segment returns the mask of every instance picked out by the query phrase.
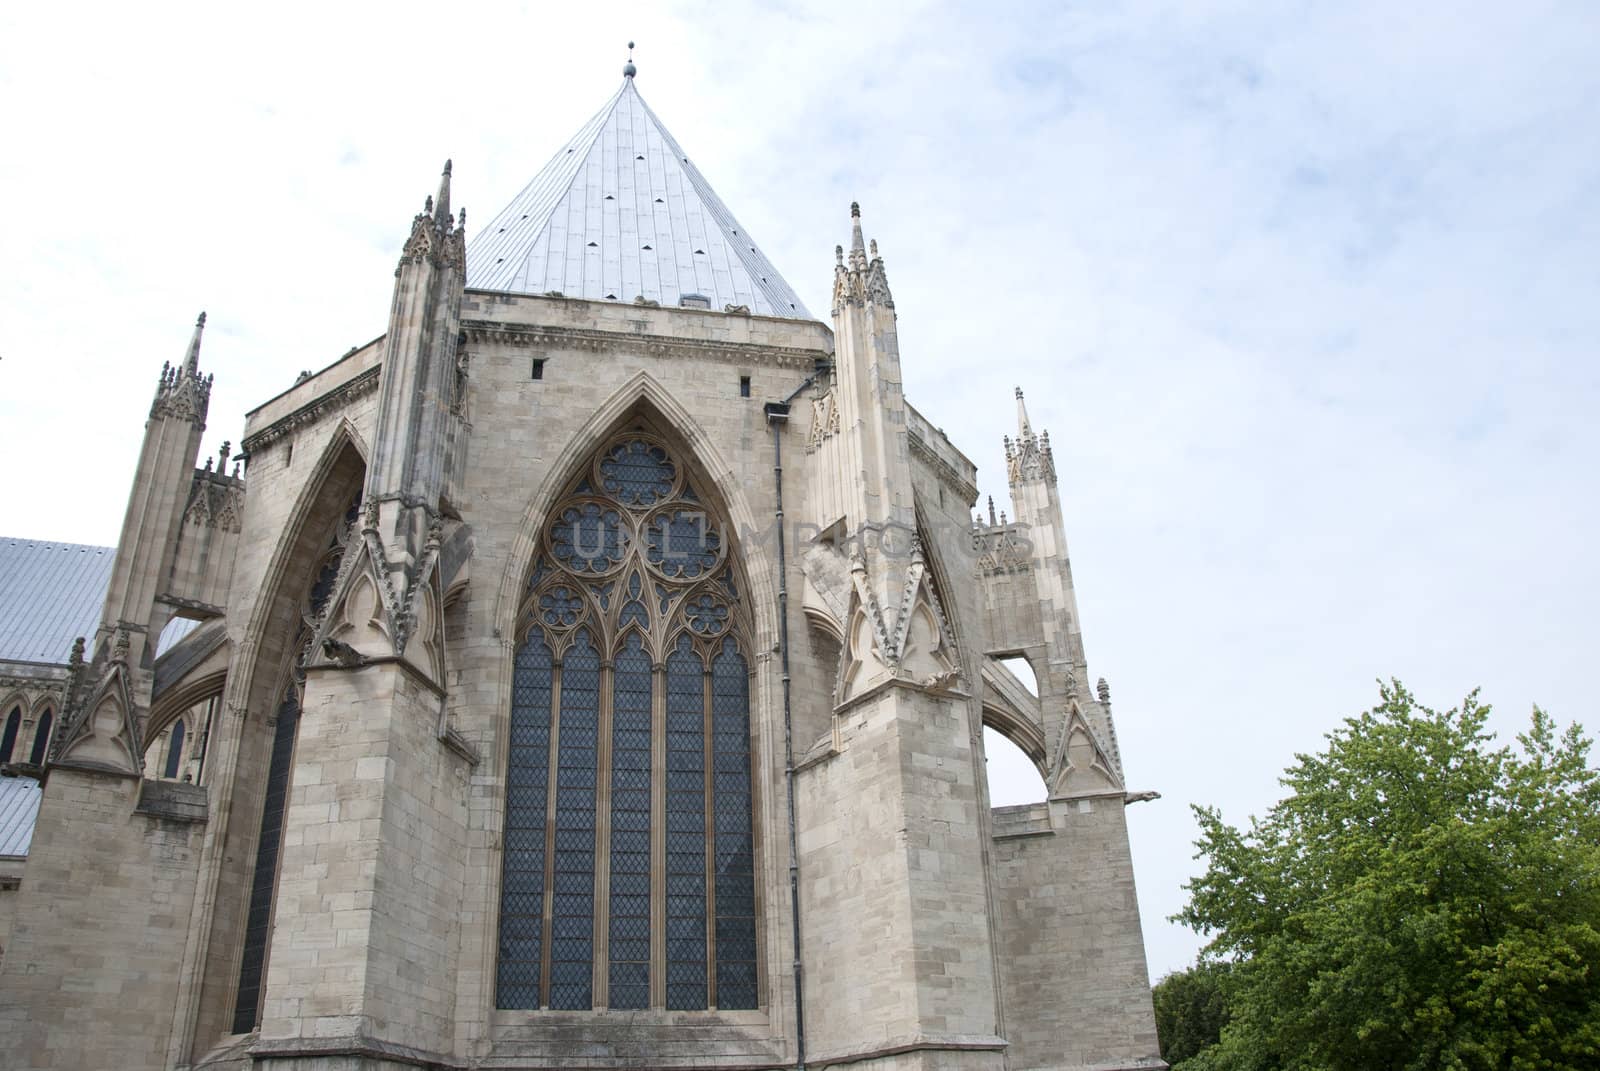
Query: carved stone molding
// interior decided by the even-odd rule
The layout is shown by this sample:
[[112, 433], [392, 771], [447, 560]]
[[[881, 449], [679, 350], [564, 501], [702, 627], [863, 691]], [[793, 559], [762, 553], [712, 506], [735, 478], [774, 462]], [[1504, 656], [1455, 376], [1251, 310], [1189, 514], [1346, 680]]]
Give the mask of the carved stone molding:
[[620, 350], [657, 356], [685, 355], [740, 364], [760, 364], [809, 370], [815, 367], [818, 350], [753, 343], [721, 341], [639, 333], [631, 333], [478, 320], [464, 320], [461, 325], [470, 342], [532, 347], [575, 349], [594, 352], [610, 352]]
[[377, 389], [380, 382], [381, 365], [374, 365], [344, 383], [287, 414], [243, 441], [242, 450], [247, 455], [255, 453], [300, 428], [317, 422], [330, 412], [344, 409], [357, 399]]

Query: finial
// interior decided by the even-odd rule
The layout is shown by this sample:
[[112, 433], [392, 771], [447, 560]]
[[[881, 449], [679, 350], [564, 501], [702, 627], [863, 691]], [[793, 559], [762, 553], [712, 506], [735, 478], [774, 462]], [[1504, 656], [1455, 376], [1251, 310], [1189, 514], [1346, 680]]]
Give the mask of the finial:
[[993, 526], [997, 524], [995, 506], [993, 496], [989, 495], [987, 499], [988, 514], [989, 520], [989, 525]]
[[628, 41], [628, 48], [629, 52], [628, 59], [623, 69], [623, 73], [626, 78], [632, 79], [636, 74], [637, 69], [632, 60], [632, 52], [635, 46], [634, 41]]
[[1100, 677], [1097, 682], [1097, 696], [1101, 705], [1109, 705], [1111, 700], [1111, 693], [1108, 683], [1104, 677]]
[[450, 188], [452, 168], [452, 161], [447, 159], [444, 166], [436, 202], [437, 210], [433, 216], [439, 226], [447, 226], [450, 220]]
[[1033, 439], [1031, 425], [1026, 408], [1022, 389], [1019, 385], [1015, 390], [1020, 444], [1024, 444]]
[[224, 440], [221, 446], [217, 466], [217, 470], [219, 474], [225, 473], [226, 471], [229, 452], [231, 445], [230, 441]]
[[213, 459], [208, 456], [205, 461], [204, 470], [207, 473], [212, 472], [214, 463]]
[[844, 253], [842, 245], [836, 245], [836, 264], [842, 267], [843, 263], [843, 255]]
[[852, 245], [850, 253], [850, 263], [853, 270], [863, 270], [867, 267], [866, 260], [865, 245], [860, 217], [860, 208], [858, 202], [852, 202], [851, 206], [852, 228]]
[[206, 314], [202, 311], [198, 316], [189, 348], [185, 360], [182, 371], [189, 374], [198, 375], [198, 360], [202, 335], [206, 319]]

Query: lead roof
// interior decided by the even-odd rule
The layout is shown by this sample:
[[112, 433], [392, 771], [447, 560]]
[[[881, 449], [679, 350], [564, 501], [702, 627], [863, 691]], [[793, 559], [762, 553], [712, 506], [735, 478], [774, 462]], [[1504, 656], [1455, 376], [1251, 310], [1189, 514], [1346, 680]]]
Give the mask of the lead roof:
[[0, 537], [0, 660], [66, 665], [75, 638], [93, 636], [98, 626], [115, 556], [115, 548], [15, 538]]
[[744, 305], [754, 314], [810, 320], [811, 314], [643, 100], [629, 76], [614, 96], [468, 246], [467, 287], [524, 294], [558, 292], [562, 297], [631, 302], [640, 297], [668, 306], [708, 307], [719, 312], [729, 305]]

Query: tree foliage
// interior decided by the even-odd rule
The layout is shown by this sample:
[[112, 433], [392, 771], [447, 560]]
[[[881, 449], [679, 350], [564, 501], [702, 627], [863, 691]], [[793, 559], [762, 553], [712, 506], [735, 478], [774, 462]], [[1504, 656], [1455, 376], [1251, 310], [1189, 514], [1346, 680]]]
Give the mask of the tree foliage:
[[1226, 988], [1230, 964], [1218, 962], [1202, 962], [1189, 969], [1169, 974], [1151, 987], [1161, 1058], [1175, 1067], [1218, 1042], [1222, 1028], [1227, 1020]]
[[1233, 962], [1227, 1022], [1219, 1042], [1185, 1067], [1306, 1071], [1593, 1069], [1600, 1066], [1600, 777], [1588, 764], [1589, 741], [1575, 724], [1563, 733], [1537, 707], [1516, 748], [1496, 745], [1475, 692], [1453, 711], [1430, 711], [1396, 682], [1381, 687], [1381, 703], [1329, 735], [1325, 752], [1299, 756], [1282, 780], [1290, 794], [1244, 832], [1227, 825], [1214, 809], [1196, 808], [1206, 872], [1188, 885], [1192, 899], [1177, 918], [1212, 938], [1203, 956]]

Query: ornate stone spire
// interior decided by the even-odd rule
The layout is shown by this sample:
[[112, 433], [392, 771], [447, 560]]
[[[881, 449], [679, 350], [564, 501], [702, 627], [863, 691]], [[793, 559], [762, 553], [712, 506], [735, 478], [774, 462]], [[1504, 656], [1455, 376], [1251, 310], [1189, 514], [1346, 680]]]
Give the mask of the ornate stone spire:
[[1016, 387], [1015, 392], [1018, 426], [1018, 437], [1014, 442], [1008, 435], [1004, 440], [1009, 482], [1014, 486], [1021, 482], [1042, 480], [1054, 485], [1056, 477], [1048, 434], [1036, 435], [1033, 431], [1021, 387]]
[[836, 273], [833, 303], [835, 316], [848, 304], [860, 305], [873, 304], [890, 310], [894, 307], [882, 260], [875, 239], [870, 243], [870, 254], [863, 233], [859, 203], [851, 202], [852, 244], [847, 258], [842, 255], [842, 247], [836, 247]]
[[206, 314], [203, 310], [198, 316], [195, 327], [183, 367], [184, 372], [192, 375], [198, 373], [198, 363], [203, 331], [206, 321]]
[[191, 340], [181, 366], [175, 367], [164, 363], [150, 414], [151, 418], [171, 416], [190, 421], [203, 431], [208, 410], [212, 377], [199, 375], [198, 365], [202, 336], [206, 318], [205, 312], [200, 312]]

